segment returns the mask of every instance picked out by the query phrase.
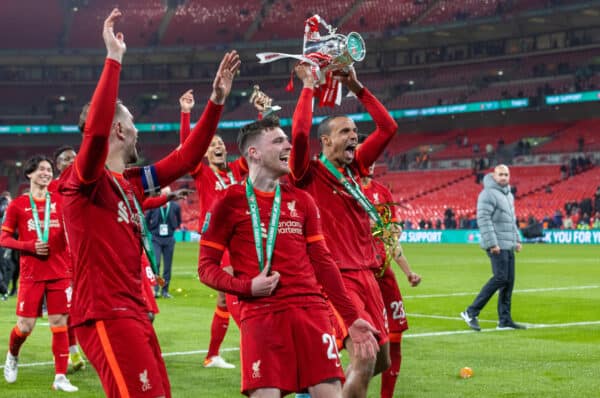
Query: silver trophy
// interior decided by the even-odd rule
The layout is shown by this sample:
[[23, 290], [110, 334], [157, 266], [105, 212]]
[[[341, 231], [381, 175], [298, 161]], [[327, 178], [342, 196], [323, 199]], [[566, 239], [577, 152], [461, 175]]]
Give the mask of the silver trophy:
[[[312, 65], [316, 77], [319, 84], [324, 84], [327, 75], [331, 72], [341, 70], [345, 70], [356, 62], [364, 60], [366, 53], [365, 43], [361, 35], [355, 32], [351, 32], [347, 36], [337, 33], [335, 28], [328, 24], [319, 15], [314, 15], [305, 21], [305, 30], [302, 55], [270, 52], [264, 53], [258, 53], [259, 63], [267, 63], [286, 58], [294, 58], [306, 63]], [[328, 34], [322, 35], [319, 32], [320, 25], [326, 28]]]
[[253, 85], [253, 91], [248, 101], [261, 113], [264, 118], [274, 112], [281, 110], [281, 107], [277, 105], [272, 105], [273, 99], [260, 90], [259, 85]]
[[[316, 15], [307, 20], [305, 24], [305, 31], [303, 47], [303, 56], [318, 60], [319, 67], [316, 73], [320, 84], [325, 83], [325, 77], [328, 73], [341, 70], [345, 71], [356, 62], [364, 60], [366, 53], [365, 43], [361, 35], [356, 32], [351, 32], [346, 36], [342, 34], [336, 33], [337, 29], [328, 24], [320, 16]], [[327, 31], [326, 35], [319, 34], [319, 25], [322, 25]]]

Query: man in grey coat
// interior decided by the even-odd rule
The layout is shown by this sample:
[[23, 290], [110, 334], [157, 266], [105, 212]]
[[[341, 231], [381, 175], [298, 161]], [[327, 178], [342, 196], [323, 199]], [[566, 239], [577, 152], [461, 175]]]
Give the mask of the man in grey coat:
[[517, 227], [514, 206], [514, 198], [509, 187], [510, 173], [507, 165], [497, 165], [493, 172], [486, 175], [483, 181], [484, 188], [478, 197], [477, 208], [477, 220], [481, 235], [481, 246], [487, 253], [491, 261], [493, 276], [483, 287], [473, 302], [461, 315], [469, 327], [477, 331], [481, 330], [478, 320], [479, 313], [494, 294], [498, 290], [498, 314], [499, 318], [498, 329], [525, 329], [525, 326], [515, 323], [511, 316], [511, 300], [515, 277], [515, 251], [519, 252], [521, 248], [520, 238]]

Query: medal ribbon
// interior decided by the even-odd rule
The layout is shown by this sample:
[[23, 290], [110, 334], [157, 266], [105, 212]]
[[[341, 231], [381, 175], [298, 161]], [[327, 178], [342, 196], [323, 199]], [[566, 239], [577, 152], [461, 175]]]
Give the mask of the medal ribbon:
[[170, 203], [171, 202], [167, 203], [166, 209], [163, 207], [160, 208], [161, 216], [164, 225], [165, 223], [166, 225], [170, 207]]
[[354, 178], [350, 169], [346, 167], [346, 170], [352, 182], [352, 183], [345, 178], [343, 174], [339, 172], [325, 156], [324, 154], [321, 154], [319, 159], [328, 171], [343, 185], [345, 189], [360, 205], [367, 213], [376, 225], [382, 225], [383, 223], [381, 218], [375, 207], [368, 199], [361, 190], [359, 185]]
[[[146, 255], [151, 265], [151, 267], [155, 275], [158, 275], [158, 268], [156, 263], [156, 259], [153, 248], [151, 234], [148, 227], [141, 207], [134, 194], [132, 195], [135, 208], [139, 218], [140, 218], [141, 232], [141, 241]], [[128, 199], [123, 189], [115, 176], [111, 174], [112, 177], [131, 215], [134, 215]]]
[[233, 174], [231, 170], [227, 172], [227, 176], [228, 176], [230, 183], [231, 184], [226, 184], [225, 182], [220, 175], [220, 173], [214, 170], [213, 171], [219, 183], [222, 187], [225, 190], [228, 186], [236, 184], [236, 181]]
[[49, 234], [50, 217], [51, 207], [50, 193], [46, 192], [45, 200], [44, 221], [43, 232], [41, 229], [40, 221], [36, 203], [35, 202], [30, 191], [29, 197], [34, 224], [36, 231], [38, 239], [46, 244], [48, 242]]
[[[264, 261], [262, 238], [260, 218], [259, 210], [255, 193], [250, 178], [246, 179], [246, 194], [252, 223], [253, 233], [260, 271], [262, 272], [265, 266]], [[272, 206], [270, 219], [268, 227], [266, 245], [266, 265], [268, 272], [270, 272], [272, 256], [274, 251], [275, 243], [278, 229], [280, 213], [281, 195], [279, 183], [276, 188]]]

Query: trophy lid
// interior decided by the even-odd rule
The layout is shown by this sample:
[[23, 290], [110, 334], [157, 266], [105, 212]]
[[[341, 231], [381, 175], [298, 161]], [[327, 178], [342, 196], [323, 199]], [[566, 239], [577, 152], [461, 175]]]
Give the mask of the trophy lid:
[[347, 37], [347, 41], [346, 45], [348, 54], [349, 54], [353, 61], [358, 62], [362, 61], [365, 57], [366, 53], [366, 48], [364, 40], [361, 35], [356, 32], [350, 32]]

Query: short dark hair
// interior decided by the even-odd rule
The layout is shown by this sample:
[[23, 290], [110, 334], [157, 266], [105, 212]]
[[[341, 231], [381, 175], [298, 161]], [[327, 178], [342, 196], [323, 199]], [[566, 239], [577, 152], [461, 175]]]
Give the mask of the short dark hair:
[[332, 115], [327, 117], [320, 122], [318, 128], [317, 132], [317, 136], [320, 137], [324, 135], [329, 135], [331, 131], [331, 127], [330, 125], [331, 121], [337, 118], [343, 117], [347, 117], [346, 115], [338, 114], [336, 115]]
[[238, 146], [242, 156], [246, 156], [250, 140], [251, 141], [262, 133], [266, 129], [280, 127], [280, 121], [278, 117], [274, 115], [269, 115], [269, 116], [251, 123], [242, 127], [238, 135], [237, 140]]
[[63, 145], [54, 151], [53, 155], [54, 163], [56, 164], [58, 160], [58, 159], [62, 154], [62, 153], [67, 151], [71, 151], [75, 152], [75, 148], [69, 145]]
[[33, 156], [26, 161], [23, 172], [26, 179], [29, 180], [28, 175], [34, 172], [42, 161], [47, 161], [53, 169], [53, 161], [47, 155], [39, 154]]
[[[80, 114], [78, 126], [81, 133], [82, 132], [83, 133], [85, 128], [85, 124], [88, 116], [89, 110], [91, 103], [91, 101], [84, 105]], [[119, 110], [119, 105], [123, 105], [122, 101], [119, 99], [116, 100], [115, 109], [115, 116], [118, 114]]]

